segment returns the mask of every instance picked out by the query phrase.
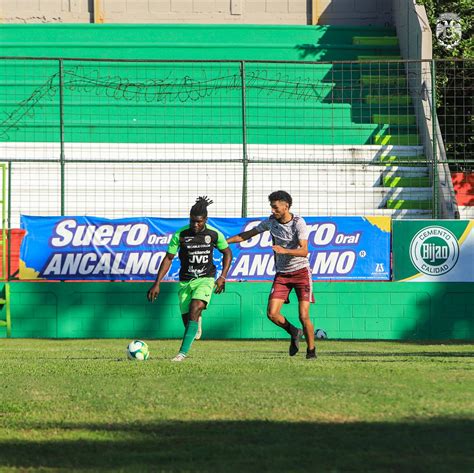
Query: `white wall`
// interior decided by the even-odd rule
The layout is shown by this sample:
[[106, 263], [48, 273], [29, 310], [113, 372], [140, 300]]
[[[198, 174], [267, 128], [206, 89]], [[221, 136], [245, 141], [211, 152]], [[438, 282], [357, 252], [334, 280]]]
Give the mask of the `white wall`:
[[311, 0], [2, 0], [0, 7], [0, 22], [5, 23], [81, 23], [85, 22], [112, 23], [189, 23], [284, 24], [307, 24], [311, 22]]
[[263, 24], [299, 24], [369, 25], [386, 26], [392, 25], [392, 6], [390, 0], [1, 0], [0, 5], [0, 23], [86, 23], [90, 22], [105, 23], [182, 23]]
[[93, 3], [86, 0], [0, 0], [0, 23], [11, 23], [87, 23], [91, 21], [91, 15], [89, 11], [89, 3]]
[[313, 14], [314, 24], [345, 25], [361, 25], [392, 26], [392, 15], [391, 2], [386, 0], [313, 0]]

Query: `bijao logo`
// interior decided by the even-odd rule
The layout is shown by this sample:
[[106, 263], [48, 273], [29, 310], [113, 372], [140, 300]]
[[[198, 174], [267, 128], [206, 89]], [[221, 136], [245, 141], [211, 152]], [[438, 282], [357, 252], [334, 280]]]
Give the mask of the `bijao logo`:
[[410, 258], [413, 265], [422, 273], [432, 276], [438, 276], [448, 273], [456, 265], [459, 255], [459, 244], [454, 234], [445, 228], [438, 226], [430, 226], [419, 231], [413, 238], [410, 245]]

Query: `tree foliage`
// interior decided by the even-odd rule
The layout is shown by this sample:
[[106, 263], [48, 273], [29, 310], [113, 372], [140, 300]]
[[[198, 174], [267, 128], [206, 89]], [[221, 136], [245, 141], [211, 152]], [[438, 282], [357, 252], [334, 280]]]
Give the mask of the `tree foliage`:
[[[449, 58], [455, 58], [474, 59], [474, 4], [473, 0], [419, 0], [417, 3], [425, 6], [427, 14], [433, 34], [433, 56], [438, 59]], [[438, 40], [436, 36], [436, 26], [438, 18], [442, 13], [453, 13], [459, 16], [462, 29], [461, 40], [458, 45], [453, 48], [449, 49], [443, 46]]]
[[[437, 112], [444, 141], [449, 161], [452, 169], [473, 173], [474, 167], [474, 6], [473, 0], [419, 0], [417, 4], [424, 4], [433, 34], [433, 57], [438, 60], [436, 66]], [[459, 16], [461, 25], [461, 35], [460, 42], [452, 48], [445, 47], [438, 39], [436, 35], [436, 27], [439, 16], [444, 13], [453, 13]]]

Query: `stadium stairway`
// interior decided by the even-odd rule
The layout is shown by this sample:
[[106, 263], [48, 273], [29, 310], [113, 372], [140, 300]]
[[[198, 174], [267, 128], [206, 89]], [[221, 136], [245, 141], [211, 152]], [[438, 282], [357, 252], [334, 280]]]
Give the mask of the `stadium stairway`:
[[[252, 175], [252, 164], [262, 159], [272, 159], [275, 166], [267, 168], [268, 186], [276, 187], [285, 166], [295, 159], [322, 157], [323, 164], [328, 157], [334, 165], [313, 164], [307, 174], [318, 182], [318, 199], [332, 192], [337, 202], [334, 208], [322, 206], [310, 211], [343, 215], [355, 213], [391, 215], [396, 218], [419, 218], [432, 216], [432, 187], [407, 82], [395, 31], [389, 28], [324, 26], [215, 25], [58, 25], [2, 25], [3, 53], [8, 56], [38, 56], [42, 57], [246, 61], [246, 118], [250, 184], [259, 177]], [[242, 143], [242, 100], [239, 63], [116, 63], [66, 62], [64, 66], [65, 101], [64, 110], [64, 135], [67, 145], [83, 146], [89, 158], [94, 160], [94, 148], [105, 144], [123, 148], [128, 159], [134, 159], [134, 144], [162, 148], [171, 144], [174, 154], [192, 144], [195, 157], [205, 146], [207, 159], [223, 158], [223, 144], [231, 148]], [[11, 85], [11, 71], [17, 73], [16, 89], [0, 106], [0, 111], [5, 118], [0, 125], [0, 140], [19, 144], [15, 157], [21, 159], [25, 144], [56, 141], [59, 122], [57, 90], [47, 78], [56, 76], [56, 65], [37, 63], [5, 65], [0, 71], [0, 87]], [[18, 113], [18, 104], [30, 104], [29, 97], [39, 97], [43, 102], [35, 102], [37, 113]], [[311, 185], [301, 183], [301, 193], [312, 194]], [[322, 61], [317, 64], [303, 64], [302, 61]], [[363, 202], [355, 210], [352, 202]], [[284, 64], [267, 62], [282, 61], [291, 61]], [[166, 77], [166, 90], [161, 82]]]

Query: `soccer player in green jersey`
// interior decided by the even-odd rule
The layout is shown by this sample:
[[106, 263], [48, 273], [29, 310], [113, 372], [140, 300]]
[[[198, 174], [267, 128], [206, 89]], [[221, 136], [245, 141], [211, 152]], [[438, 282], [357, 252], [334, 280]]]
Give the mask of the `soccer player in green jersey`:
[[[152, 302], [158, 297], [160, 290], [160, 283], [170, 269], [174, 257], [178, 252], [181, 265], [179, 276], [179, 303], [185, 329], [183, 340], [179, 352], [171, 361], [183, 361], [187, 355], [198, 331], [198, 322], [202, 313], [208, 306], [213, 291], [217, 294], [225, 291], [225, 281], [232, 259], [232, 253], [225, 238], [221, 232], [207, 224], [207, 208], [213, 201], [204, 196], [197, 199], [190, 212], [190, 222], [175, 233], [170, 242], [167, 252], [160, 265], [156, 279], [153, 285], [147, 293], [148, 300]], [[223, 255], [222, 273], [215, 281], [216, 268], [213, 262], [213, 251], [216, 247]]]

